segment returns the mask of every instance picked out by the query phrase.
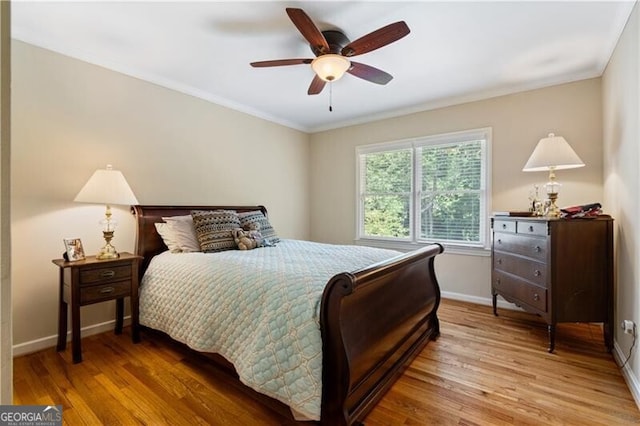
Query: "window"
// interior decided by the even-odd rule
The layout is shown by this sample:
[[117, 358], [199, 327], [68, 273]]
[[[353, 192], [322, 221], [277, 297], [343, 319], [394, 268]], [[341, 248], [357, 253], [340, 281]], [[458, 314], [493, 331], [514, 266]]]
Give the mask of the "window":
[[438, 242], [448, 245], [486, 247], [488, 239], [487, 221], [490, 191], [488, 187], [491, 129], [488, 128], [426, 137], [405, 141], [357, 147], [358, 191], [358, 239], [405, 243], [419, 243]]

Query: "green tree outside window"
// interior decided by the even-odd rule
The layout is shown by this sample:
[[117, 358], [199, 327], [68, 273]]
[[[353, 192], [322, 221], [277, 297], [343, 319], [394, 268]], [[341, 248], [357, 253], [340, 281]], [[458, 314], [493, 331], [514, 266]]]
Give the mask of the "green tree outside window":
[[388, 148], [381, 146], [358, 153], [360, 171], [359, 180], [360, 194], [359, 221], [361, 238], [392, 239], [414, 242], [440, 241], [482, 246], [485, 241], [483, 222], [486, 216], [486, 186], [487, 138], [478, 138], [478, 131], [467, 136], [463, 134], [455, 140], [445, 136], [441, 142], [437, 137], [425, 141], [418, 139], [410, 144], [391, 144]]

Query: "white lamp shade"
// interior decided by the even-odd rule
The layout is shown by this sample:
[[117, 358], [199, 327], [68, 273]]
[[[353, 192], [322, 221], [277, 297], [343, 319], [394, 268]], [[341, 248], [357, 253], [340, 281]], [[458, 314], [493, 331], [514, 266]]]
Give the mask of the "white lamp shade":
[[583, 167], [585, 164], [562, 136], [557, 136], [550, 132], [548, 137], [541, 139], [538, 143], [523, 169], [526, 172], [555, 170], [576, 168]]
[[350, 62], [346, 57], [336, 54], [326, 54], [315, 58], [312, 62], [311, 66], [315, 73], [324, 81], [335, 81], [341, 78], [344, 74], [351, 66]]
[[113, 170], [111, 165], [107, 165], [106, 169], [97, 169], [75, 198], [74, 201], [79, 202], [113, 205], [135, 205], [139, 203], [122, 173], [118, 170]]

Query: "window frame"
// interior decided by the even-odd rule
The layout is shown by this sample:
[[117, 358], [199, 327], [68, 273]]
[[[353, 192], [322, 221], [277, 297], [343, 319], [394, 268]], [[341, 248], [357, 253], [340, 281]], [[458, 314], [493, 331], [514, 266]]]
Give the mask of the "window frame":
[[[408, 139], [356, 146], [355, 150], [356, 168], [356, 228], [355, 243], [362, 245], [368, 245], [401, 250], [411, 250], [432, 242], [437, 242], [447, 247], [447, 251], [465, 254], [476, 254], [481, 251], [485, 256], [490, 247], [490, 237], [489, 214], [491, 210], [491, 189], [492, 127], [481, 128], [424, 136]], [[417, 154], [418, 148], [467, 142], [473, 140], [484, 140], [481, 163], [484, 170], [481, 176], [480, 215], [480, 242], [475, 243], [447, 240], [429, 240], [420, 238], [420, 210], [422, 193], [420, 181], [422, 172], [419, 159]], [[412, 168], [411, 192], [409, 206], [409, 238], [372, 236], [364, 234], [364, 183], [363, 156], [369, 154], [399, 150], [411, 148]]]

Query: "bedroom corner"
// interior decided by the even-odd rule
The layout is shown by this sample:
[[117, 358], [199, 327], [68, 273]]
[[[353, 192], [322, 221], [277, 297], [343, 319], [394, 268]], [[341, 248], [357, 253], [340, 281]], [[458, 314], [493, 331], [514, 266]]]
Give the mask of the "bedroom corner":
[[640, 4], [636, 3], [634, 10], [629, 19], [602, 77], [603, 117], [603, 149], [604, 165], [603, 176], [605, 204], [611, 206], [612, 213], [618, 220], [615, 228], [616, 276], [615, 317], [615, 340], [614, 351], [618, 364], [622, 365], [627, 357], [630, 357], [622, 372], [639, 408], [640, 406], [640, 358], [637, 347], [631, 353], [632, 343], [629, 334], [625, 334], [619, 325], [624, 320], [630, 320], [640, 324], [640, 232], [636, 212], [640, 205], [640, 175], [638, 171], [640, 158]]
[[[13, 95], [12, 104], [13, 146], [11, 176], [12, 180], [13, 328], [14, 351], [24, 353], [55, 345], [58, 298], [57, 271], [51, 260], [60, 258], [64, 250], [63, 238], [81, 238], [86, 255], [94, 255], [104, 244], [99, 221], [104, 218], [104, 205], [74, 203], [74, 198], [94, 171], [110, 163], [123, 173], [141, 204], [191, 203], [265, 204], [269, 210], [269, 217], [279, 234], [288, 238], [305, 238], [309, 236], [308, 134], [247, 115], [197, 98], [19, 41], [12, 40]], [[113, 328], [114, 308], [110, 302], [83, 307], [82, 322], [84, 336]], [[118, 222], [113, 243], [118, 251], [134, 251], [135, 221], [127, 206], [113, 206], [114, 219]]]

